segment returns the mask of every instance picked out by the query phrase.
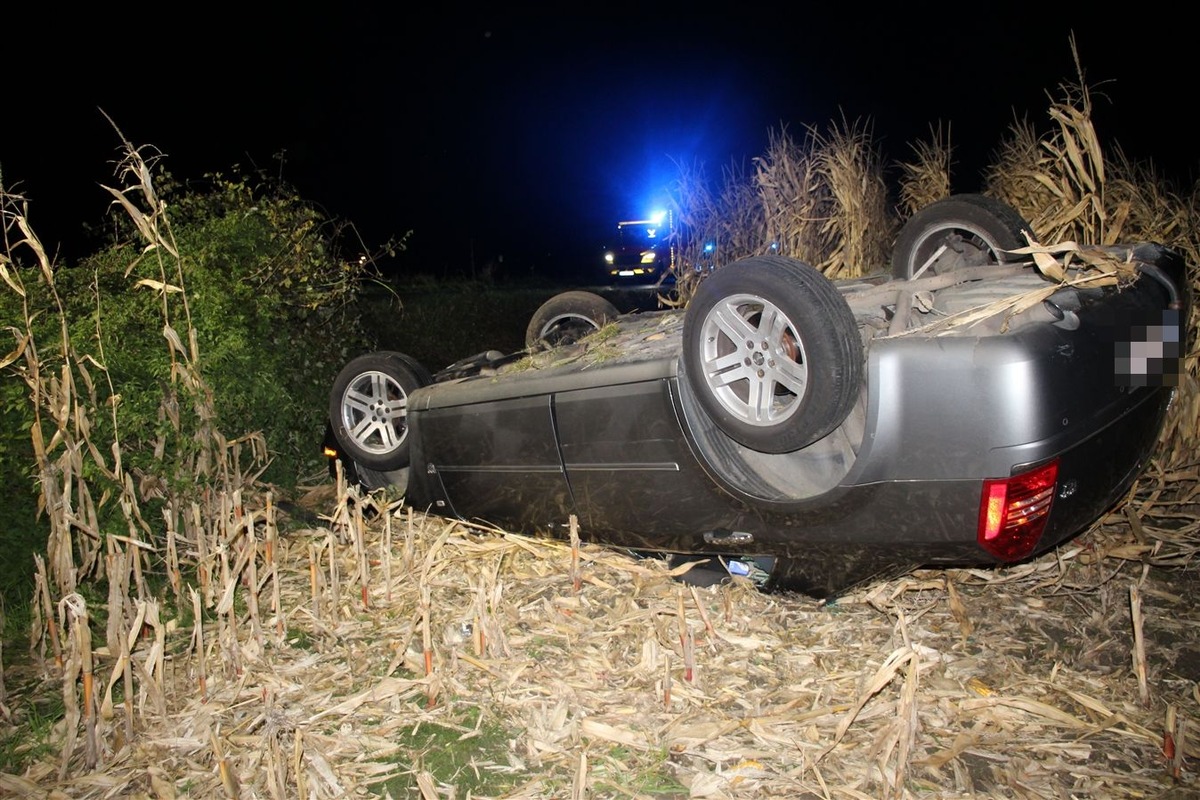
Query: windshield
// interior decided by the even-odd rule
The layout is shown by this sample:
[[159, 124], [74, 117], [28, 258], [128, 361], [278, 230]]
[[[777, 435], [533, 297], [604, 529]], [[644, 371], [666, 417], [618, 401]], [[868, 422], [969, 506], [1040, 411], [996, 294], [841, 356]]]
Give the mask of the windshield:
[[635, 248], [652, 248], [666, 241], [667, 231], [664, 225], [655, 221], [629, 221], [618, 223], [619, 239], [622, 247]]

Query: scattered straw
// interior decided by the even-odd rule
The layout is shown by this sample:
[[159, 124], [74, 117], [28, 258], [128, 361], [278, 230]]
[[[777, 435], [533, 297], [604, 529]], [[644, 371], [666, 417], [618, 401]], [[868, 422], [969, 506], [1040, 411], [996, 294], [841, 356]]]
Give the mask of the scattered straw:
[[[1034, 562], [1003, 570], [922, 571], [824, 604], [803, 596], [762, 594], [740, 579], [719, 587], [682, 586], [665, 564], [579, 543], [536, 539], [451, 523], [395, 507], [344, 542], [320, 527], [281, 536], [274, 548], [286, 644], [249, 647], [254, 635], [244, 619], [236, 630], [242, 674], [219, 668], [230, 655], [202, 647], [201, 628], [151, 670], [155, 649], [136, 642], [130, 655], [142, 682], [154, 671], [163, 675], [162, 704], [138, 707], [134, 735], [126, 734], [128, 707], [115, 706], [94, 722], [104, 782], [88, 769], [86, 742], [67, 741], [60, 770], [39, 763], [22, 776], [0, 776], [7, 786], [32, 785], [70, 797], [99, 798], [157, 781], [206, 796], [366, 797], [383, 778], [404, 772], [405, 756], [388, 743], [391, 734], [473, 707], [511, 732], [511, 762], [482, 767], [529, 778], [515, 797], [636, 797], [614, 788], [611, 760], [627, 759], [630, 774], [654, 762], [696, 797], [814, 797], [1123, 796], [1157, 794], [1194, 786], [1195, 746], [1186, 740], [1197, 719], [1200, 650], [1194, 531], [1179, 537], [1172, 487], [1147, 484], [1131, 503], [1140, 522], [1136, 532], [1125, 513], [1112, 515], [1079, 540]], [[364, 608], [356, 582], [322, 583], [324, 620], [313, 614], [314, 553], [322, 553], [329, 570], [349, 575], [358, 565], [362, 546], [377, 553], [389, 525], [400, 523], [411, 532], [394, 557], [409, 547], [419, 570], [389, 577], [375, 569]], [[108, 676], [117, 654], [104, 654], [95, 674]], [[80, 674], [79, 644], [71, 645], [72, 675]], [[197, 692], [197, 677], [208, 675], [207, 690]]]

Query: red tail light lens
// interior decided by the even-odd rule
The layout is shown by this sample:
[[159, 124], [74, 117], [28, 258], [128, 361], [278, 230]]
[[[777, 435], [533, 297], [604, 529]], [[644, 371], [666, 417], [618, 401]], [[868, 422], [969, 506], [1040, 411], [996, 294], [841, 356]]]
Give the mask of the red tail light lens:
[[1047, 523], [1055, 492], [1058, 468], [1058, 459], [1031, 471], [1000, 480], [985, 480], [982, 489], [977, 537], [978, 543], [993, 556], [1005, 561], [1016, 561], [1028, 556], [1034, 551]]

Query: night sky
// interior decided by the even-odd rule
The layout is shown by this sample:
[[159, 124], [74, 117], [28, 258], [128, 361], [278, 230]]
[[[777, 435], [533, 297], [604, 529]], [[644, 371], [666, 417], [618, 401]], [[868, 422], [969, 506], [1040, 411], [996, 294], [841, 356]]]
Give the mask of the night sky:
[[68, 259], [84, 254], [83, 224], [103, 219], [119, 139], [100, 112], [107, 112], [132, 142], [158, 147], [175, 177], [191, 179], [238, 164], [270, 169], [331, 215], [354, 222], [369, 248], [413, 229], [402, 265], [458, 270], [503, 255], [509, 268], [566, 271], [591, 264], [617, 221], [649, 213], [678, 174], [679, 164], [702, 168], [715, 181], [730, 165], [746, 169], [766, 149], [770, 132], [785, 128], [795, 136], [845, 120], [869, 128], [886, 157], [899, 161], [938, 124], [949, 124], [957, 156], [956, 191], [977, 190], [978, 172], [1017, 116], [1044, 128], [1050, 97], [1076, 78], [1069, 41], [1073, 31], [1095, 100], [1098, 135], [1190, 189], [1199, 165], [1189, 119], [1198, 74], [1187, 25], [1143, 2], [1119, 18], [995, 3], [965, 19], [962, 3], [878, 12], [850, 3], [815, 11], [805, 4], [788, 13], [740, 4], [737, 15], [628, 10], [585, 16], [514, 12], [372, 10], [345, 3], [268, 10], [206, 5], [160, 17], [157, 11], [56, 12], [21, 29], [5, 25], [5, 103], [0, 120], [0, 174], [7, 189], [32, 199], [30, 220], [48, 247]]

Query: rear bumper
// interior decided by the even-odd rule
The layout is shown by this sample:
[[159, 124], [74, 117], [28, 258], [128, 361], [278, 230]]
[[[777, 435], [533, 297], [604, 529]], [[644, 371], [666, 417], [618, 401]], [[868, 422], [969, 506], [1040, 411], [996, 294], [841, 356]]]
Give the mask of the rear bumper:
[[[771, 542], [763, 551], [780, 559], [771, 580], [772, 588], [797, 591], [816, 596], [831, 596], [873, 580], [899, 575], [919, 567], [980, 565], [1001, 563], [977, 544], [976, 534], [983, 480], [881, 483], [847, 488], [838, 504], [854, 511], [837, 523], [837, 533], [801, 525], [789, 537]], [[1059, 477], [1048, 523], [1033, 555], [1043, 553], [1084, 532], [1125, 497], [1153, 455], [1171, 394], [1167, 389], [1151, 393], [1103, 429], [1053, 456], [1059, 457]], [[760, 531], [764, 538], [770, 537], [771, 525]]]

